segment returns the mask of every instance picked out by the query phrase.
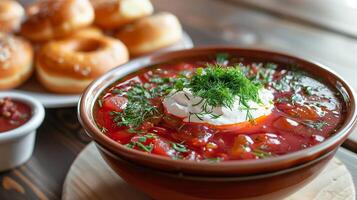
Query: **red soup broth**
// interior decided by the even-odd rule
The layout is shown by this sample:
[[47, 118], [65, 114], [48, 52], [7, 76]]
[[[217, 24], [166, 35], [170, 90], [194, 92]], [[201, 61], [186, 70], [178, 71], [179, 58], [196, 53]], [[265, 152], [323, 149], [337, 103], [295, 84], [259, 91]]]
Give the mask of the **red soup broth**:
[[9, 131], [19, 127], [24, 124], [30, 119], [31, 115], [31, 108], [26, 104], [22, 102], [15, 100], [10, 99], [12, 98], [0, 98], [0, 134], [3, 132]]
[[[345, 105], [342, 100], [340, 93], [327, 84], [294, 66], [287, 66], [276, 63], [253, 61], [248, 59], [232, 57], [221, 62], [214, 58], [201, 61], [181, 61], [157, 65], [140, 70], [124, 77], [111, 86], [99, 97], [94, 113], [98, 127], [102, 132], [113, 140], [130, 148], [149, 153], [165, 156], [174, 159], [180, 159], [212, 162], [230, 160], [261, 159], [285, 154], [307, 148], [322, 142], [335, 133], [343, 120], [345, 111]], [[273, 91], [274, 97], [272, 114], [233, 125], [224, 126], [213, 126], [209, 124], [185, 122], [181, 119], [167, 113], [162, 104], [163, 99], [170, 89], [171, 81], [183, 75], [188, 76], [196, 72], [198, 68], [204, 68], [207, 64], [219, 62], [226, 67], [239, 65], [242, 71], [251, 81], [258, 81], [267, 89]], [[143, 106], [142, 110], [134, 106], [134, 112], [151, 112], [150, 108], [155, 107], [155, 115], [143, 120], [144, 115], [138, 117], [124, 123], [120, 119], [120, 113], [126, 112], [129, 104], [128, 96], [132, 90], [137, 90], [139, 86], [146, 91], [141, 91], [142, 96], [150, 106]], [[143, 123], [133, 130], [130, 123], [138, 123], [137, 119]], [[154, 92], [154, 97], [149, 95]]]

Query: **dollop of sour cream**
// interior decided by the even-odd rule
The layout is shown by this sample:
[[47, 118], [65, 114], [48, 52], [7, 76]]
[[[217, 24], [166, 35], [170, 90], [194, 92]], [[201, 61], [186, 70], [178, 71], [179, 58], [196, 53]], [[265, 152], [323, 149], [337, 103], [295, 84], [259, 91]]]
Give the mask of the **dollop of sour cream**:
[[[207, 110], [213, 111], [209, 114], [202, 114], [202, 106], [204, 102], [201, 97], [195, 96], [193, 94], [189, 89], [186, 88], [181, 91], [174, 90], [168, 95], [164, 98], [163, 103], [165, 108], [168, 113], [180, 118], [187, 122], [205, 123], [213, 125], [230, 125], [248, 121], [251, 120], [247, 117], [248, 111], [240, 102], [239, 96], [236, 97], [233, 105], [231, 108], [223, 107], [210, 107], [208, 106]], [[263, 88], [259, 90], [259, 95], [261, 102], [248, 101], [249, 111], [251, 119], [255, 119], [259, 117], [269, 115], [274, 107], [273, 101], [274, 97], [272, 91]]]

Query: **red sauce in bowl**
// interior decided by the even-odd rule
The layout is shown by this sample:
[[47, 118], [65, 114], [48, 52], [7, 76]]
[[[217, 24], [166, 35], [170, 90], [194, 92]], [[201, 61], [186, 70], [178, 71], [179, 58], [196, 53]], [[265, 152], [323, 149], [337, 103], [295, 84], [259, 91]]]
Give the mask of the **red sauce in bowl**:
[[12, 130], [19, 127], [24, 124], [30, 119], [31, 115], [31, 109], [28, 105], [24, 103], [19, 101], [13, 100], [10, 98], [4, 98], [0, 99], [0, 133]]
[[[107, 89], [99, 98], [94, 114], [98, 126], [102, 132], [115, 141], [130, 148], [149, 153], [165, 156], [174, 159], [180, 159], [202, 161], [214, 161], [258, 159], [281, 155], [307, 148], [322, 142], [336, 132], [344, 118], [345, 106], [338, 92], [323, 81], [297, 69], [292, 66], [286, 66], [274, 63], [254, 61], [237, 57], [233, 57], [223, 61], [219, 61], [213, 58], [202, 61], [185, 61], [162, 64], [140, 70], [123, 78]], [[197, 72], [197, 68], [204, 68], [207, 63], [215, 63], [221, 62], [226, 67], [238, 65], [249, 80], [259, 82], [264, 88], [273, 91], [274, 98], [273, 103], [274, 107], [270, 115], [229, 126], [213, 126], [209, 124], [185, 122], [181, 119], [166, 112], [162, 103], [164, 98], [170, 90], [176, 79], [184, 74], [188, 76]], [[133, 94], [138, 95], [137, 102], [129, 102]], [[138, 125], [135, 129], [131, 128], [133, 124]], [[123, 118], [123, 113], [127, 116], [132, 118]]]

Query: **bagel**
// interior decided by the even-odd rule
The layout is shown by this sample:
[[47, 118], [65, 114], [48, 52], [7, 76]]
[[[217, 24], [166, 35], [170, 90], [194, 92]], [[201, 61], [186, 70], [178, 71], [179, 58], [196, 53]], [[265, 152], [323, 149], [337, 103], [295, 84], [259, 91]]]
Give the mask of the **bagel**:
[[27, 9], [28, 17], [24, 22], [21, 27], [21, 31], [22, 35], [33, 41], [38, 42], [48, 41], [49, 40], [66, 36], [73, 32], [89, 25], [94, 21], [94, 12], [93, 8], [88, 0], [42, 0], [32, 5]]
[[[63, 38], [60, 39], [62, 39], [76, 37], [93, 37], [105, 35], [104, 34], [102, 30], [98, 28], [93, 26], [89, 26], [82, 29], [78, 30], [67, 36]], [[35, 54], [40, 50], [43, 45], [47, 43], [48, 42], [34, 42], [32, 43]]]
[[140, 19], [134, 23], [125, 27], [117, 32], [116, 37], [122, 41], [128, 48], [131, 55], [136, 56], [146, 54], [152, 52], [161, 48], [169, 46], [174, 44], [179, 41], [182, 37], [182, 28], [180, 23], [177, 18], [172, 14], [163, 12], [144, 18]]
[[3, 32], [13, 32], [17, 31], [19, 27], [25, 12], [24, 11], [23, 7], [17, 2], [12, 0], [0, 0], [0, 31]]
[[12, 36], [4, 33], [0, 33], [0, 89], [2, 90], [15, 88], [23, 83], [31, 76], [33, 69], [32, 60], [33, 62], [33, 50], [31, 44], [23, 39], [19, 37]]
[[96, 27], [92, 26], [88, 27], [87, 27], [77, 31], [70, 35], [69, 37], [92, 37], [103, 36], [103, 31], [100, 29]]
[[36, 61], [36, 69], [38, 78], [42, 85], [50, 91], [57, 93], [80, 93], [95, 79], [109, 70], [128, 61], [129, 57], [127, 49], [123, 43], [116, 39], [105, 36], [96, 36], [92, 37], [76, 37], [68, 38], [56, 41], [52, 41], [44, 45], [39, 52]]
[[136, 20], [143, 17], [151, 15], [153, 12], [153, 7], [150, 0], [90, 0], [93, 6], [95, 11], [95, 24], [103, 28], [108, 29], [112, 29], [117, 28], [123, 25], [131, 23]]

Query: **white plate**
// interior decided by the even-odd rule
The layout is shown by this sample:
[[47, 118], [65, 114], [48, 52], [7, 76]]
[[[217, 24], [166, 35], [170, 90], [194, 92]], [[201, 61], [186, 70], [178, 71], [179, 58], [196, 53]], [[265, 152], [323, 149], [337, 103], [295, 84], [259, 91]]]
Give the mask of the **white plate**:
[[[56, 108], [76, 106], [78, 101], [80, 97], [80, 95], [70, 95], [51, 93], [46, 90], [37, 81], [33, 76], [32, 78], [23, 85], [20, 87], [14, 90], [14, 91], [23, 93], [33, 97], [40, 101], [44, 106], [46, 108]], [[187, 33], [184, 32], [182, 40], [178, 43], [170, 47], [160, 50], [159, 52], [176, 50], [183, 49], [188, 49], [193, 47], [193, 43], [190, 37]]]

